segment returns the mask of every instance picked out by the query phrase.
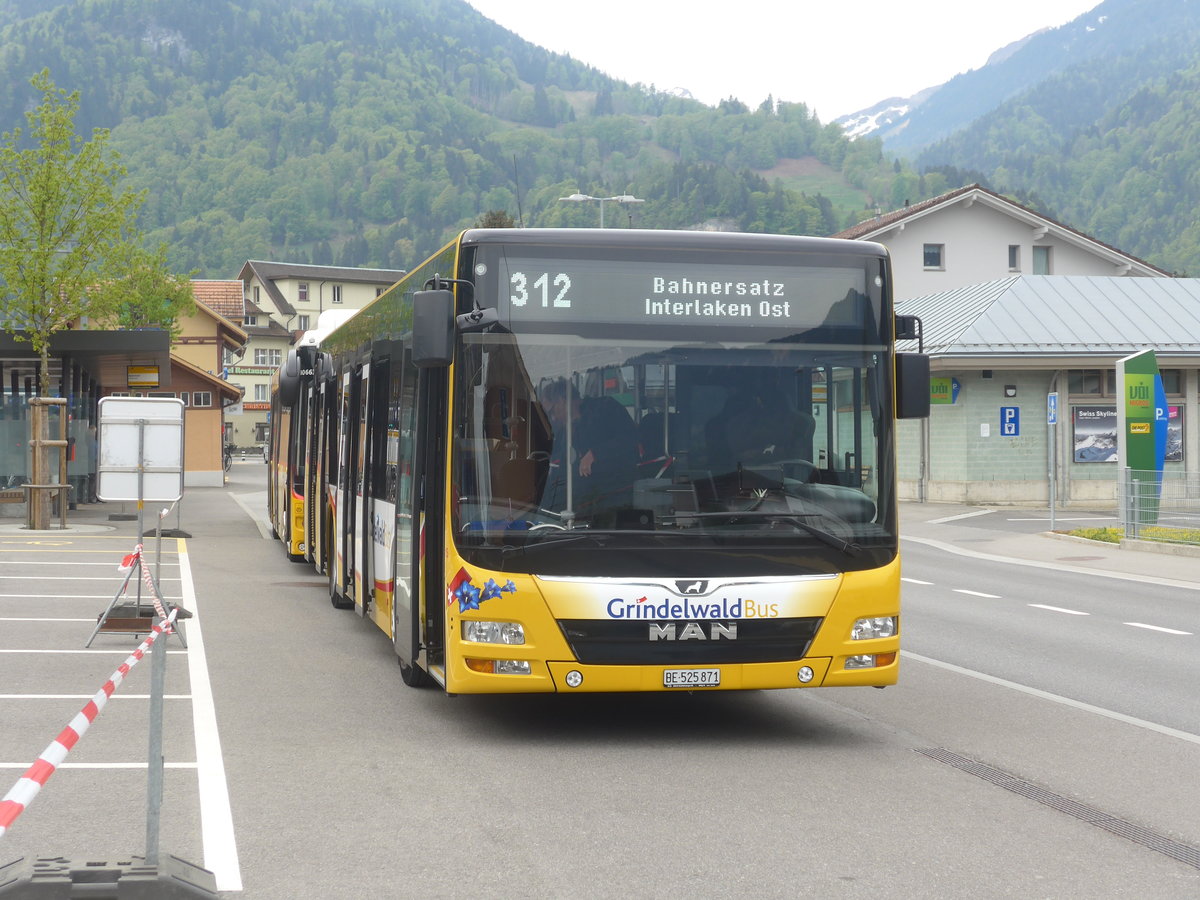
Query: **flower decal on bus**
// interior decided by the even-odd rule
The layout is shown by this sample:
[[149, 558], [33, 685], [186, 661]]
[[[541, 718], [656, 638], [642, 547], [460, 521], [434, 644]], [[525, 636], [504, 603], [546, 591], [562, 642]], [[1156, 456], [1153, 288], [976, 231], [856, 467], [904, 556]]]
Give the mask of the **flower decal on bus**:
[[502, 585], [490, 577], [481, 588], [473, 584], [470, 575], [465, 568], [461, 568], [450, 583], [447, 592], [447, 605], [452, 606], [457, 600], [460, 613], [479, 609], [481, 602], [500, 597], [505, 593], [515, 593], [517, 589], [511, 579]]

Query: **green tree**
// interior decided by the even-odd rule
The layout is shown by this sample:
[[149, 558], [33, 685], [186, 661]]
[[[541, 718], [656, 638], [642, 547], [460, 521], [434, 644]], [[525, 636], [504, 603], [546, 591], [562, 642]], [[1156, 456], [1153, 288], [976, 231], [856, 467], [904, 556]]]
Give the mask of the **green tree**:
[[43, 96], [39, 105], [26, 113], [30, 139], [23, 143], [20, 127], [4, 134], [0, 141], [0, 305], [3, 315], [2, 327], [18, 340], [29, 341], [40, 359], [39, 393], [45, 395], [48, 389], [50, 337], [84, 316], [103, 320], [113, 312], [105, 304], [121, 294], [112, 286], [128, 273], [122, 268], [133, 256], [135, 216], [145, 194], [121, 187], [126, 171], [107, 146], [108, 131], [96, 128], [89, 142], [75, 135], [74, 122], [80, 95], [57, 88], [44, 68], [30, 83]]
[[476, 227], [485, 228], [512, 228], [516, 227], [516, 221], [512, 215], [503, 210], [494, 210], [489, 210], [478, 217], [475, 223]]
[[94, 301], [102, 293], [99, 306], [109, 312], [101, 314], [101, 324], [111, 324], [124, 330], [144, 328], [159, 328], [169, 331], [172, 341], [179, 336], [181, 319], [194, 312], [195, 304], [191, 275], [172, 275], [167, 268], [167, 247], [161, 244], [155, 252], [133, 247], [124, 262], [125, 275], [115, 280], [105, 282], [91, 292]]

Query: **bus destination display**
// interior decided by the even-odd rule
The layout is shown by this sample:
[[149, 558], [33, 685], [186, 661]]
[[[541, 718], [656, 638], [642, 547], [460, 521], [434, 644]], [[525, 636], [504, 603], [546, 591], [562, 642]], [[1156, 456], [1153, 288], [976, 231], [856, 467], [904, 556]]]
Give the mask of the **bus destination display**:
[[824, 325], [861, 325], [865, 304], [865, 269], [857, 268], [780, 267], [741, 265], [691, 265], [629, 261], [565, 260], [550, 258], [525, 259], [508, 256], [502, 262], [499, 308], [507, 311], [511, 321], [577, 323], [727, 325], [786, 325], [808, 328]]

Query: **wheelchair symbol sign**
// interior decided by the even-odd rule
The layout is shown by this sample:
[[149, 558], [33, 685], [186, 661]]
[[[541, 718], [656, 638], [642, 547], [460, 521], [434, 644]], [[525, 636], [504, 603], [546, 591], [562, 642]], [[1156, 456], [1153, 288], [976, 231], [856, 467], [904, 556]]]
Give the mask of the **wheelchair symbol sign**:
[[1008, 436], [1012, 437], [1019, 436], [1019, 407], [1000, 407], [1000, 432], [1001, 436]]

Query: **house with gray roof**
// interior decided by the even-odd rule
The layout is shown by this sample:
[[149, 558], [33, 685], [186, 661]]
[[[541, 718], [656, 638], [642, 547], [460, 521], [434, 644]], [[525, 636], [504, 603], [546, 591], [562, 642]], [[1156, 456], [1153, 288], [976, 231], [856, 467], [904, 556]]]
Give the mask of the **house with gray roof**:
[[[1117, 499], [1116, 362], [1147, 348], [1156, 352], [1170, 409], [1167, 469], [1200, 469], [1200, 279], [1019, 275], [898, 301], [897, 312], [921, 319], [921, 341], [900, 342], [899, 350], [922, 350], [931, 357], [933, 403], [929, 420], [901, 422], [899, 457], [903, 496], [909, 499], [984, 504], [1047, 504], [1050, 494], [1049, 471], [1057, 471], [1056, 498], [1074, 507], [1111, 506]], [[1048, 424], [1047, 398], [1057, 392], [1057, 425]]]
[[874, 241], [888, 246], [893, 262], [893, 293], [896, 298], [923, 296], [1009, 276], [1024, 275], [1082, 275], [1161, 278], [1171, 276], [1166, 271], [975, 183], [890, 212], [883, 212], [835, 235], [842, 238]]

